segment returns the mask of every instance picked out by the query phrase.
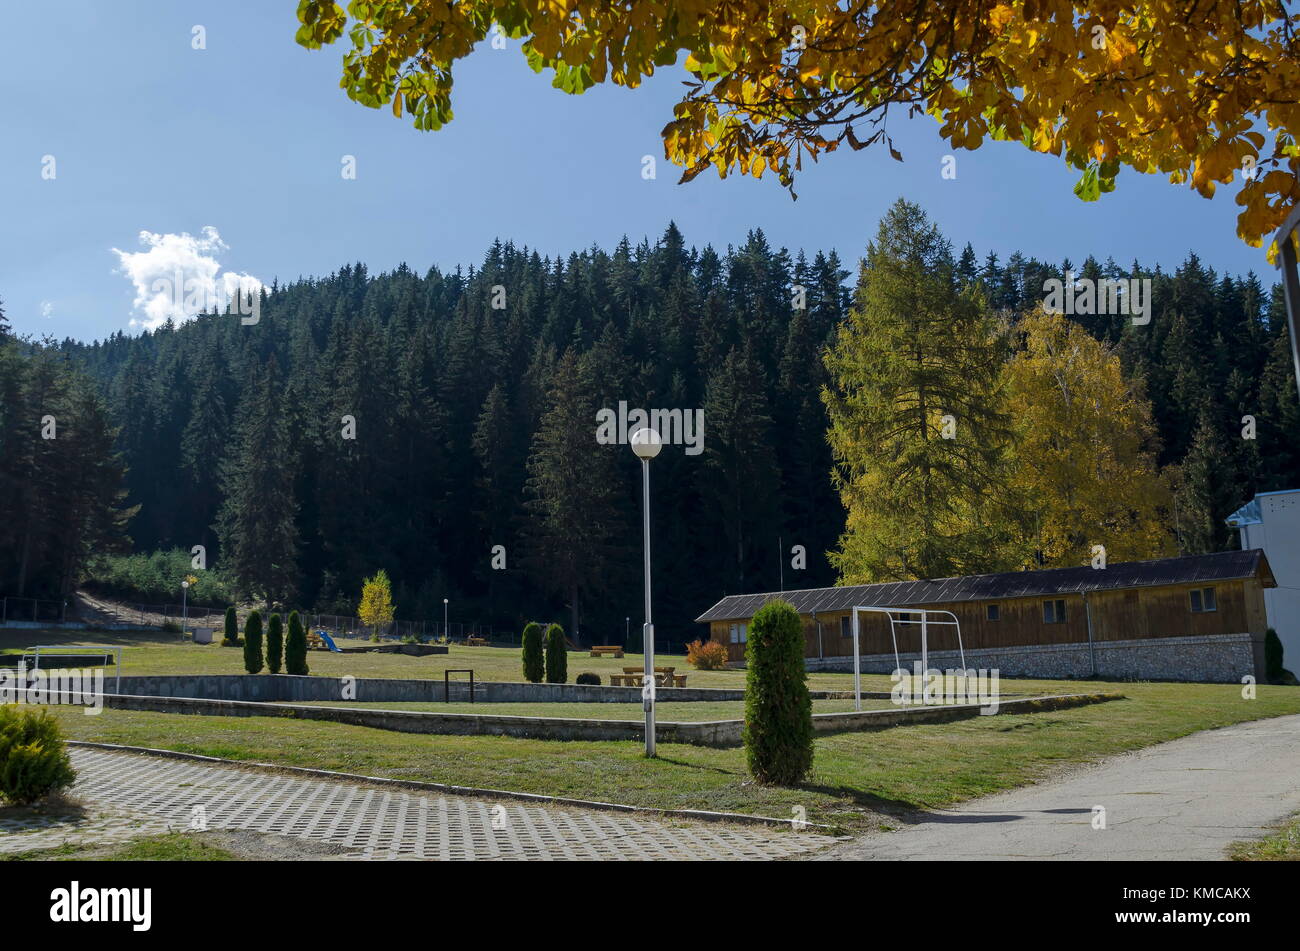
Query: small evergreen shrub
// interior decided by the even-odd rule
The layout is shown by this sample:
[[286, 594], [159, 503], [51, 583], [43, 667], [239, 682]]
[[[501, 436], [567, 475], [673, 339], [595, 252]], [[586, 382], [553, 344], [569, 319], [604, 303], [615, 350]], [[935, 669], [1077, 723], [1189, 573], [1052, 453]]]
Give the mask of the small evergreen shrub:
[[541, 625], [536, 622], [530, 622], [524, 629], [522, 636], [522, 656], [523, 676], [527, 682], [538, 683], [542, 681], [545, 675], [545, 663], [543, 651], [543, 633]]
[[749, 769], [761, 783], [776, 785], [794, 785], [800, 782], [811, 767], [813, 755], [812, 704], [806, 681], [802, 626], [798, 613], [788, 602], [777, 600], [764, 605], [754, 616], [750, 624], [746, 654], [747, 666], [744, 743]]
[[307, 660], [307, 641], [306, 632], [299, 614], [296, 610], [290, 613], [288, 621], [288, 633], [285, 649], [285, 664], [286, 674], [307, 675], [309, 671]]
[[1277, 632], [1272, 628], [1267, 628], [1264, 648], [1266, 676], [1267, 680], [1272, 683], [1280, 683], [1284, 678], [1284, 649]]
[[245, 668], [248, 673], [253, 674], [259, 673], [263, 668], [262, 622], [260, 613], [255, 610], [250, 613], [245, 626], [243, 651]]
[[567, 683], [567, 646], [563, 628], [558, 624], [552, 623], [547, 628], [545, 634], [545, 654], [546, 680], [550, 683]]
[[598, 674], [588, 672], [584, 672], [577, 675], [575, 679], [575, 684], [597, 685], [601, 685], [601, 680]]
[[165, 620], [161, 626], [161, 630], [166, 633], [178, 634], [182, 633], [181, 623], [170, 620]]
[[76, 777], [56, 720], [45, 710], [8, 704], [0, 706], [0, 798], [13, 805], [30, 805], [51, 794], [72, 785]]
[[697, 640], [687, 645], [687, 661], [698, 670], [718, 670], [724, 668], [728, 660], [728, 650], [726, 645], [713, 641], [703, 641]]
[[282, 665], [283, 651], [283, 625], [281, 615], [273, 612], [269, 622], [266, 641], [266, 663], [270, 673], [279, 674]]
[[227, 608], [225, 614], [223, 638], [221, 642], [222, 646], [238, 646], [239, 640], [236, 609], [232, 606]]

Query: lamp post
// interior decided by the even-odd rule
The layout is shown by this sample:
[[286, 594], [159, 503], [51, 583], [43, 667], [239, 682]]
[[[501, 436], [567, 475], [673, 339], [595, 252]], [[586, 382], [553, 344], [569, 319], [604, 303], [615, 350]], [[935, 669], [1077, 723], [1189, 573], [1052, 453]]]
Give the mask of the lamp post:
[[625, 646], [629, 645], [630, 637], [630, 617], [625, 617]]
[[1300, 205], [1293, 209], [1275, 235], [1275, 240], [1278, 246], [1277, 266], [1282, 272], [1282, 283], [1288, 318], [1288, 325], [1293, 361], [1297, 376], [1297, 388], [1300, 392], [1300, 342], [1297, 338], [1300, 321], [1300, 265], [1294, 240], [1300, 227]]
[[448, 619], [448, 605], [449, 601], [448, 597], [443, 599], [444, 609], [444, 638], [449, 640], [449, 631], [447, 617]]
[[183, 596], [183, 611], [182, 636], [184, 636], [187, 626], [187, 594], [190, 583], [188, 579], [182, 582]]
[[650, 513], [649, 462], [658, 455], [662, 447], [660, 435], [655, 429], [643, 428], [633, 433], [630, 440], [633, 451], [641, 461], [643, 477], [643, 520], [644, 554], [645, 618], [643, 630], [644, 675], [643, 702], [645, 713], [645, 751], [647, 757], [655, 757], [655, 716], [654, 637], [651, 606]]

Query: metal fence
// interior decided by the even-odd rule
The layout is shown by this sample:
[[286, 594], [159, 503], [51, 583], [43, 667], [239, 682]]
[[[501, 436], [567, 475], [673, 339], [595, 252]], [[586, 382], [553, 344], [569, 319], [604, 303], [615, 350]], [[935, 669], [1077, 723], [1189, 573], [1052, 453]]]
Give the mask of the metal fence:
[[[199, 627], [208, 627], [220, 634], [224, 628], [225, 607], [189, 604], [99, 603], [80, 610], [76, 599], [50, 600], [19, 597], [0, 597], [0, 624], [59, 624], [70, 623], [112, 628], [175, 629], [177, 633]], [[398, 640], [413, 637], [423, 641], [463, 641], [471, 637], [502, 645], [520, 644], [519, 636], [513, 632], [497, 630], [493, 625], [476, 622], [408, 621], [396, 620], [378, 628], [380, 640]], [[301, 611], [302, 622], [313, 630], [323, 629], [338, 637], [370, 640], [376, 633], [375, 627], [365, 625], [359, 618]], [[242, 632], [249, 611], [237, 608], [237, 623]]]

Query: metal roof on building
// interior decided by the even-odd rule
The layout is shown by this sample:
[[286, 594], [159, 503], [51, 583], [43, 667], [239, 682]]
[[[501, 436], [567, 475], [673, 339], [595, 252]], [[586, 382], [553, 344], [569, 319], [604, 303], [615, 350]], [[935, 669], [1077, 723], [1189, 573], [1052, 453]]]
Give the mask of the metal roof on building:
[[844, 611], [854, 606], [911, 607], [935, 604], [1069, 594], [1091, 591], [1234, 580], [1256, 576], [1262, 570], [1265, 587], [1277, 586], [1262, 550], [1252, 549], [1108, 565], [1104, 570], [1087, 566], [934, 579], [726, 596], [695, 620], [699, 622], [750, 618], [768, 601], [780, 598], [789, 602], [801, 613]]

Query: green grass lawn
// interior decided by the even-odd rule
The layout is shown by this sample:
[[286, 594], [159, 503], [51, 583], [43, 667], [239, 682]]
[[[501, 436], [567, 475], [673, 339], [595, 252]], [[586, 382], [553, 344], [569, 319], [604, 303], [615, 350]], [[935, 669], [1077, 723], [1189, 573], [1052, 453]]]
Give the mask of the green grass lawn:
[[[522, 716], [620, 720], [641, 720], [644, 714], [640, 703], [454, 703], [413, 701], [408, 702], [308, 701], [304, 705], [345, 707], [443, 713], [463, 713], [485, 715]], [[662, 721], [696, 722], [701, 721], [744, 719], [744, 701], [723, 701], [719, 702], [666, 702], [657, 704], [657, 718]], [[853, 700], [815, 700], [813, 704], [813, 713], [832, 713], [853, 711]], [[863, 710], [894, 709], [894, 705], [888, 700], [863, 699]]]
[[[712, 809], [788, 818], [801, 805], [811, 820], [851, 833], [898, 823], [896, 816], [914, 809], [938, 807], [1043, 779], [1058, 769], [1207, 729], [1270, 716], [1300, 713], [1300, 688], [1261, 686], [1256, 700], [1243, 700], [1239, 686], [1135, 683], [1121, 687], [1128, 699], [1067, 710], [909, 726], [868, 733], [849, 733], [817, 738], [813, 771], [804, 786], [788, 789], [760, 786], [748, 774], [743, 750], [662, 744], [659, 759], [646, 761], [638, 742], [563, 742], [488, 736], [459, 737], [404, 734], [350, 725], [277, 718], [229, 718], [108, 710], [95, 717], [67, 707], [52, 708], [70, 738], [163, 748], [227, 758], [678, 809]], [[1050, 682], [1019, 682], [1052, 693], [1114, 689], [1114, 685]], [[611, 705], [562, 705], [566, 708], [600, 706], [603, 716]]]
[[60, 861], [228, 861], [237, 858], [232, 853], [203, 841], [196, 835], [185, 833], [169, 833], [153, 836], [146, 836], [116, 845], [79, 844], [67, 843], [52, 848], [9, 854], [0, 854], [0, 861], [28, 861], [37, 860]]
[[1260, 840], [1235, 843], [1230, 852], [1230, 858], [1239, 861], [1300, 861], [1300, 814], [1281, 825], [1276, 831]]
[[[66, 646], [90, 645], [122, 647], [122, 675], [221, 674], [244, 674], [242, 650], [214, 645], [194, 645], [173, 634], [150, 632], [23, 631], [0, 631], [0, 652], [17, 651], [36, 644]], [[447, 668], [472, 668], [478, 681], [522, 681], [520, 648], [450, 646], [448, 654], [414, 657], [398, 654], [341, 654], [311, 650], [307, 657], [312, 676], [442, 680]], [[697, 671], [690, 667], [684, 655], [656, 655], [656, 666], [675, 666], [677, 673], [688, 675], [687, 686], [744, 690], [745, 670]], [[623, 672], [623, 667], [643, 667], [643, 655], [630, 653], [623, 659], [589, 657], [587, 651], [572, 651], [568, 657], [569, 681], [582, 672], [596, 672], [607, 685], [610, 674]], [[1000, 684], [1003, 695], [1086, 692], [1096, 691], [1097, 685], [1084, 682], [1004, 679]], [[852, 690], [852, 673], [810, 673], [808, 681], [811, 690]], [[888, 691], [892, 685], [888, 675], [862, 675], [863, 691]], [[339, 640], [339, 646], [363, 646], [368, 642]], [[452, 675], [460, 681], [465, 675]]]

